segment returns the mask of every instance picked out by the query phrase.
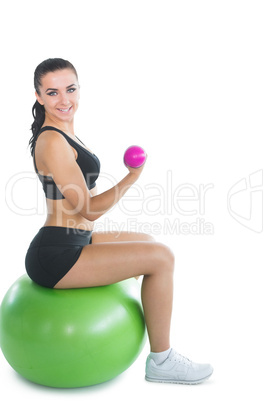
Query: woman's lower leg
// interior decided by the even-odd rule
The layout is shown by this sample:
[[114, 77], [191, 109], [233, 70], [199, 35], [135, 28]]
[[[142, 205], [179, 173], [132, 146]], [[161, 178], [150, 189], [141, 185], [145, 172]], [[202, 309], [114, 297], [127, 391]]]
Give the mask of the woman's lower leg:
[[173, 299], [173, 262], [171, 262], [160, 271], [159, 271], [154, 274], [144, 276], [142, 287], [142, 301], [144, 310], [144, 314], [148, 333], [151, 348], [151, 352], [158, 353], [166, 350], [170, 348], [170, 330]]

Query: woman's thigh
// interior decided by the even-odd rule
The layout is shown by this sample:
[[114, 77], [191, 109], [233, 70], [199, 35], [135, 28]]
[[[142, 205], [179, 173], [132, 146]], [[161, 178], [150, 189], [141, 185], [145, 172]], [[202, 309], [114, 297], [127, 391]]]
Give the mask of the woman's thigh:
[[118, 282], [123, 280], [141, 275], [149, 275], [154, 273], [158, 269], [162, 269], [166, 266], [171, 266], [172, 262], [172, 254], [168, 248], [161, 243], [153, 242], [137, 241], [131, 242], [94, 243], [84, 247], [78, 260], [66, 275], [56, 284], [55, 288], [74, 288], [98, 286], [102, 286]]
[[153, 237], [149, 235], [142, 233], [131, 232], [117, 231], [104, 232], [98, 231], [100, 232], [93, 232], [92, 237], [92, 244], [103, 243], [110, 242], [108, 243], [117, 242], [151, 242], [155, 241]]

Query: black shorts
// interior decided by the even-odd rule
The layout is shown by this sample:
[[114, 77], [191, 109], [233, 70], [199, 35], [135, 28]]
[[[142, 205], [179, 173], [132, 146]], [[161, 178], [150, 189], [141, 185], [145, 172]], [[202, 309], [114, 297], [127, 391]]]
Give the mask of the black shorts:
[[72, 267], [78, 259], [85, 245], [91, 244], [92, 240], [92, 231], [86, 231], [74, 228], [70, 228], [53, 226], [44, 226], [38, 232], [30, 244], [25, 259], [25, 264], [27, 273], [32, 280], [38, 284], [45, 287], [52, 288], [58, 283]]

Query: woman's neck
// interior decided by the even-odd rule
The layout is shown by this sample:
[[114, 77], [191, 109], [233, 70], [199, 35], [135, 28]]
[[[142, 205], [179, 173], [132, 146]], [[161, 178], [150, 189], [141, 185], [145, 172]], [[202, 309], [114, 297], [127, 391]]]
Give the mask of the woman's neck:
[[74, 135], [74, 124], [73, 120], [67, 122], [54, 119], [50, 118], [51, 117], [46, 117], [44, 121], [43, 126], [51, 126], [59, 129], [66, 133], [68, 133]]

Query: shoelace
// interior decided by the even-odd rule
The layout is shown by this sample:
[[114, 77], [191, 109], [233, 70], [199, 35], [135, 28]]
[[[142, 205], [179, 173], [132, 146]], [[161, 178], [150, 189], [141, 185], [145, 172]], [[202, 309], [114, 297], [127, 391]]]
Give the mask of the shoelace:
[[176, 361], [180, 361], [179, 362], [187, 365], [191, 364], [191, 360], [182, 355], [175, 351], [174, 352], [174, 353], [172, 357], [170, 357], [170, 360]]

